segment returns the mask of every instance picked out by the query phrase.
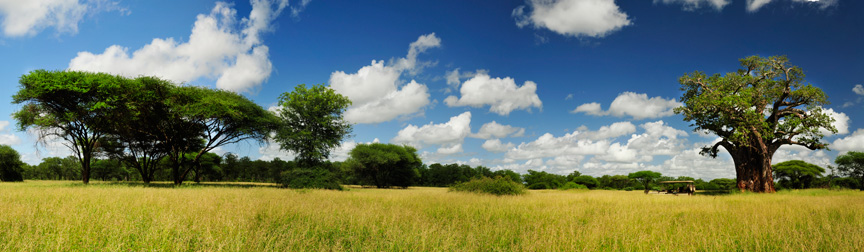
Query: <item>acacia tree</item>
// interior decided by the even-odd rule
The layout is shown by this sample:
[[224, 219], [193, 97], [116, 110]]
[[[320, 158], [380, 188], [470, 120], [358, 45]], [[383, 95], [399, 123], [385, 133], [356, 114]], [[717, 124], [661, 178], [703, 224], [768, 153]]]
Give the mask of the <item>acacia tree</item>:
[[118, 96], [127, 105], [114, 110], [109, 114], [104, 115], [112, 119], [108, 121], [112, 124], [107, 130], [108, 136], [100, 144], [109, 156], [123, 161], [138, 171], [144, 183], [150, 183], [154, 178], [155, 173], [159, 168], [159, 160], [168, 155], [168, 144], [171, 136], [177, 135], [163, 130], [170, 122], [169, 108], [165, 102], [175, 87], [173, 83], [158, 78], [145, 76], [127, 80]]
[[80, 163], [82, 168], [81, 172], [83, 183], [89, 183], [90, 173], [90, 163], [97, 150], [99, 140], [106, 135], [106, 129], [110, 124], [105, 114], [110, 114], [113, 109], [124, 105], [114, 96], [125, 78], [109, 74], [72, 71], [58, 71], [36, 70], [22, 76], [19, 80], [21, 88], [13, 97], [13, 104], [22, 104], [22, 108], [13, 114], [19, 129], [23, 131], [33, 130], [40, 142], [44, 144], [54, 138], [62, 139], [64, 143], [73, 153]]
[[658, 179], [662, 176], [661, 173], [647, 170], [643, 171], [640, 171], [628, 174], [628, 178], [633, 179], [637, 181], [643, 185], [645, 194], [648, 194], [650, 190], [650, 184]]
[[847, 153], [839, 156], [835, 159], [835, 163], [838, 165], [837, 169], [839, 173], [844, 175], [858, 180], [860, 185], [859, 189], [864, 192], [864, 152], [859, 152], [851, 151]]
[[814, 180], [823, 175], [821, 174], [825, 171], [822, 167], [799, 160], [790, 160], [773, 165], [774, 172], [781, 185], [787, 185], [797, 189], [809, 188]]
[[782, 145], [801, 145], [813, 150], [827, 148], [827, 144], [820, 142], [823, 135], [819, 130], [824, 129], [837, 133], [832, 125], [833, 119], [822, 110], [821, 105], [828, 104], [827, 97], [822, 90], [805, 83], [803, 70], [796, 66], [789, 66], [786, 56], [775, 56], [767, 58], [752, 56], [739, 60], [743, 69], [723, 75], [717, 74], [709, 76], [699, 71], [683, 75], [679, 80], [683, 94], [680, 100], [685, 105], [675, 109], [675, 113], [684, 115], [684, 121], [690, 121], [697, 131], [707, 131], [718, 136], [722, 139], [711, 146], [704, 147], [700, 153], [716, 159], [721, 146], [731, 155], [734, 162], [737, 176], [737, 187], [742, 191], [775, 193], [771, 162], [773, 155]]
[[[277, 117], [257, 104], [234, 92], [200, 87], [187, 86], [176, 88], [177, 96], [185, 98], [173, 100], [170, 106], [175, 118], [185, 121], [180, 124], [192, 124], [194, 128], [200, 131], [194, 135], [198, 136], [200, 144], [190, 144], [182, 141], [168, 154], [174, 162], [174, 167], [180, 168], [184, 161], [189, 163], [175, 173], [175, 184], [180, 185], [190, 172], [195, 172], [195, 181], [200, 182], [201, 165], [203, 156], [218, 147], [247, 140], [264, 142], [278, 121]], [[188, 158], [183, 158], [185, 154], [190, 154]]]
[[391, 144], [373, 143], [369, 144], [360, 144], [350, 151], [350, 158], [345, 162], [360, 180], [365, 183], [373, 184], [378, 188], [387, 188], [394, 187], [406, 188], [414, 183], [417, 177], [418, 169], [422, 166], [422, 162], [416, 152], [416, 149], [410, 146], [403, 146]]
[[296, 161], [301, 167], [308, 168], [315, 167], [328, 158], [332, 149], [339, 146], [344, 138], [350, 136], [352, 125], [343, 118], [344, 111], [352, 103], [349, 99], [324, 85], [314, 85], [308, 89], [302, 84], [295, 87], [294, 91], [280, 95], [278, 115], [281, 119], [274, 138], [280, 145], [280, 149], [291, 151], [297, 154]]

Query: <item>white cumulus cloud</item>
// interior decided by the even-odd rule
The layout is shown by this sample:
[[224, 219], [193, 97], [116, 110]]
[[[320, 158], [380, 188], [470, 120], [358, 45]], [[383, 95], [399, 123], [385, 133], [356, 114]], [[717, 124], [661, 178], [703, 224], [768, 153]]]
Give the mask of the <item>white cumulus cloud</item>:
[[151, 75], [179, 82], [190, 82], [201, 78], [216, 79], [217, 88], [247, 93], [268, 79], [272, 71], [272, 66], [269, 56], [269, 48], [262, 41], [261, 34], [272, 30], [272, 23], [288, 5], [287, 0], [275, 2], [266, 0], [251, 0], [252, 9], [248, 17], [238, 20], [235, 11], [229, 3], [218, 2], [209, 14], [198, 14], [187, 42], [181, 42], [171, 38], [155, 38], [148, 44], [130, 53], [129, 48], [118, 45], [109, 46], [103, 53], [80, 52], [69, 64], [69, 69], [76, 70], [107, 72], [128, 76]]
[[390, 141], [396, 143], [408, 144], [419, 148], [425, 145], [440, 145], [443, 149], [438, 149], [439, 153], [445, 153], [457, 151], [461, 152], [461, 144], [464, 140], [471, 132], [470, 126], [471, 116], [471, 112], [465, 112], [459, 115], [451, 117], [449, 121], [445, 123], [435, 124], [431, 122], [420, 127], [410, 124], [398, 132], [396, 136]]
[[859, 95], [860, 95], [864, 96], [864, 86], [863, 86], [860, 84], [856, 85], [852, 88], [853, 92]]
[[636, 126], [629, 122], [616, 122], [611, 125], [603, 126], [596, 131], [588, 131], [583, 127], [579, 129], [584, 129], [585, 133], [580, 134], [580, 137], [584, 139], [595, 140], [599, 140], [615, 138], [625, 135], [634, 133], [636, 130]]
[[832, 150], [845, 151], [864, 151], [864, 129], [859, 129], [850, 135], [841, 139], [837, 139], [829, 146]]
[[523, 128], [500, 124], [495, 121], [492, 121], [481, 126], [480, 130], [476, 134], [472, 134], [472, 137], [483, 139], [502, 138], [510, 136], [514, 137], [518, 137], [524, 135], [525, 129]]
[[400, 86], [400, 78], [404, 73], [415, 74], [430, 63], [417, 60], [417, 56], [428, 49], [440, 46], [441, 40], [432, 33], [420, 37], [410, 44], [407, 56], [403, 58], [392, 60], [390, 64], [386, 64], [382, 61], [373, 60], [371, 64], [363, 67], [356, 72], [351, 74], [340, 71], [332, 72], [330, 79], [330, 85], [335, 91], [348, 97], [353, 103], [345, 113], [346, 120], [355, 123], [376, 123], [388, 121], [401, 116], [407, 116], [421, 112], [422, 108], [429, 104], [429, 95], [427, 86], [413, 80], [407, 84]]
[[21, 139], [17, 136], [13, 134], [7, 134], [9, 133], [7, 128], [10, 124], [10, 122], [8, 121], [0, 121], [0, 133], [7, 133], [5, 134], [0, 134], [0, 144], [5, 145], [16, 145], [21, 143]]
[[[841, 112], [837, 112], [830, 108], [822, 110], [824, 113], [828, 115], [835, 120], [832, 124], [838, 131], [836, 134], [843, 135], [849, 133], [849, 122], [850, 118], [846, 114]], [[820, 129], [820, 131], [824, 136], [829, 136], [834, 134], [825, 129]]]
[[562, 35], [577, 37], [583, 36], [592, 37], [603, 37], [611, 33], [631, 24], [626, 13], [622, 12], [613, 0], [527, 0], [527, 6], [520, 6], [513, 10], [512, 15], [515, 19], [518, 27], [532, 26], [536, 29], [545, 28]]
[[481, 107], [486, 105], [490, 105], [490, 111], [501, 115], [507, 115], [514, 110], [520, 109], [530, 111], [531, 107], [542, 108], [542, 103], [539, 97], [536, 93], [537, 85], [531, 81], [527, 81], [520, 87], [516, 85], [514, 79], [508, 77], [504, 78], [492, 78], [487, 74], [483, 73], [479, 73], [472, 78], [464, 82], [460, 90], [461, 98], [454, 96], [449, 96], [443, 102], [450, 107], [463, 106]]
[[504, 152], [516, 146], [512, 143], [504, 143], [499, 139], [488, 139], [480, 146], [484, 149], [491, 152]]
[[47, 28], [52, 27], [59, 33], [64, 33], [75, 34], [78, 30], [78, 25], [88, 13], [92, 14], [98, 12], [105, 11], [118, 10], [122, 12], [127, 12], [123, 9], [118, 7], [116, 2], [105, 0], [0, 0], [0, 25], [5, 36], [13, 37], [32, 36]]
[[683, 105], [673, 99], [665, 99], [661, 97], [656, 97], [648, 98], [647, 94], [639, 94], [631, 92], [625, 92], [620, 94], [612, 102], [608, 111], [603, 111], [599, 103], [587, 103], [579, 106], [570, 113], [583, 113], [596, 116], [609, 115], [620, 117], [629, 116], [636, 120], [651, 118], [658, 118], [674, 115], [673, 109]]

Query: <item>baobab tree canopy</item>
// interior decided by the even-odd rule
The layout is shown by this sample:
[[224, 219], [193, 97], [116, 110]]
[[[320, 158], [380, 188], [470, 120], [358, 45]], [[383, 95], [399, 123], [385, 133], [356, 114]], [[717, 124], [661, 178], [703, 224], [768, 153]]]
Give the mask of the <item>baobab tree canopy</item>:
[[828, 104], [827, 97], [822, 90], [805, 82], [805, 75], [802, 69], [796, 66], [789, 66], [786, 56], [774, 56], [767, 58], [752, 56], [740, 60], [742, 69], [724, 75], [716, 74], [709, 76], [699, 71], [686, 74], [679, 79], [683, 93], [680, 99], [684, 106], [674, 109], [676, 113], [683, 115], [685, 121], [692, 122], [695, 131], [706, 131], [719, 136], [721, 140], [710, 146], [705, 146], [701, 153], [715, 158], [722, 147], [731, 155], [735, 164], [738, 188], [743, 191], [762, 192], [775, 192], [771, 163], [772, 155], [783, 145], [801, 145], [813, 150], [827, 148], [827, 144], [821, 142], [823, 129], [833, 132], [837, 131], [832, 125], [833, 119], [823, 111], [822, 106]]

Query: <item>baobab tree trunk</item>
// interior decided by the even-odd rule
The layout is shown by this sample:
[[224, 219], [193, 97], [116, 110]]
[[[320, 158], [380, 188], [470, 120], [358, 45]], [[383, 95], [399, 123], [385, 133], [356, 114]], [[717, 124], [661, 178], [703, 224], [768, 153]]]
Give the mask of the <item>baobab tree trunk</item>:
[[771, 162], [773, 151], [769, 150], [762, 150], [759, 148], [751, 147], [749, 148], [742, 148], [732, 155], [735, 164], [737, 177], [737, 186], [740, 191], [745, 192], [773, 193], [777, 191], [774, 186], [773, 173]]

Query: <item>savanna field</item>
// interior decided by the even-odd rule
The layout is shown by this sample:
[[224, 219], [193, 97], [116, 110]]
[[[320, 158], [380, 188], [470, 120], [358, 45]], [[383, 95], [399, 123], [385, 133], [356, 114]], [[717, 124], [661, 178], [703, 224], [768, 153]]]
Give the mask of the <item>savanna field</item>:
[[227, 186], [223, 184], [193, 185], [176, 188], [104, 183], [84, 185], [75, 182], [28, 181], [21, 183], [0, 183], [0, 251], [321, 251], [325, 250], [372, 251], [746, 251], [864, 251], [864, 192], [848, 190], [834, 191], [815, 189], [764, 194], [703, 195], [687, 196], [645, 195], [640, 191], [568, 190], [534, 190], [519, 196], [497, 196], [449, 191], [445, 188], [373, 189], [351, 187], [346, 191], [280, 189], [264, 184], [246, 184]]

